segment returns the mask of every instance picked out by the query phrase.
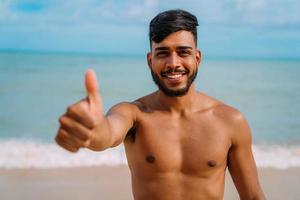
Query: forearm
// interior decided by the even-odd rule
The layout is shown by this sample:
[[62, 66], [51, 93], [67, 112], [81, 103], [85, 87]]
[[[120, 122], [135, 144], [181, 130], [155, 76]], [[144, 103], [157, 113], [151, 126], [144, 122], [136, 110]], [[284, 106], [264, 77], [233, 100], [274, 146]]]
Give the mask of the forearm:
[[251, 192], [247, 194], [243, 194], [239, 193], [240, 195], [240, 200], [266, 200], [266, 198], [260, 186], [259, 185], [257, 189], [256, 190], [256, 191]]
[[126, 136], [128, 132], [132, 127], [134, 123], [135, 116], [133, 113], [133, 109], [136, 109], [131, 104], [127, 103], [121, 103], [116, 105], [109, 110], [107, 114], [100, 119], [100, 123], [94, 127], [99, 127], [94, 132], [95, 137], [91, 143], [88, 148], [95, 151], [100, 151], [104, 150], [108, 148], [114, 147], [122, 143]]
[[91, 140], [89, 145], [87, 148], [94, 151], [102, 151], [106, 149], [111, 147], [113, 143], [113, 137], [112, 139], [111, 129], [108, 121], [106, 117], [104, 117], [101, 121], [101, 122], [93, 132], [94, 136]]

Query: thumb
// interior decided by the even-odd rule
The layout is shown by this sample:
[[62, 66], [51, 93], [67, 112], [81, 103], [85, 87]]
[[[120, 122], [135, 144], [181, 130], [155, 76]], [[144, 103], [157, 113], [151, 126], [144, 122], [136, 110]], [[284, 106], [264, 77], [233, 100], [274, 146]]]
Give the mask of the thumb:
[[88, 98], [91, 104], [101, 104], [101, 99], [100, 94], [98, 90], [98, 84], [96, 75], [93, 69], [89, 69], [86, 71], [85, 78], [85, 86]]

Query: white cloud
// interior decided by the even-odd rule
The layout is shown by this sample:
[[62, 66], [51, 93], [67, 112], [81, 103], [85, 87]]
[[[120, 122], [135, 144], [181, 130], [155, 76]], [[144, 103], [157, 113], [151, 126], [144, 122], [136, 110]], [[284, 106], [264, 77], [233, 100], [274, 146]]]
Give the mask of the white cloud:
[[283, 1], [277, 0], [276, 1], [272, 0], [253, 0], [249, 1], [243, 0], [235, 0], [232, 8], [226, 7], [231, 14], [231, 18], [227, 20], [236, 24], [256, 25], [271, 26], [283, 26], [291, 24], [300, 24], [300, 15], [298, 11], [300, 10], [300, 5], [299, 1], [295, 0], [287, 0]]
[[[119, 26], [123, 24], [130, 25], [147, 24], [150, 19], [159, 11], [172, 8], [181, 8], [189, 10], [199, 17], [199, 21], [206, 24], [213, 24], [252, 25], [279, 26], [293, 24], [300, 25], [300, 2], [297, 0], [250, 0], [219, 0], [215, 1], [201, 0], [186, 0], [185, 2], [177, 0], [169, 1], [148, 0], [140, 1], [136, 0], [122, 1], [102, 0], [104, 1], [84, 0], [62, 1], [55, 0], [53, 1], [45, 1], [46, 8], [40, 12], [31, 13], [21, 12], [15, 9], [12, 9], [12, 5], [16, 5], [21, 2], [27, 1], [7, 0], [2, 0], [0, 4], [0, 25], [10, 27], [54, 27], [66, 28], [72, 26], [89, 26], [105, 24], [115, 24]], [[29, 1], [34, 2], [34, 0]]]
[[157, 1], [159, 0], [145, 0], [145, 6], [149, 8], [157, 7], [159, 2]]
[[[128, 51], [128, 49], [141, 50], [148, 48], [148, 40], [147, 36], [148, 26], [150, 19], [159, 12], [168, 9], [180, 8], [188, 10], [198, 17], [200, 25], [210, 25], [200, 31], [202, 40], [206, 41], [210, 48], [217, 48], [219, 43], [231, 45], [238, 44], [237, 46], [255, 36], [258, 30], [265, 35], [265, 39], [272, 40], [272, 44], [284, 39], [292, 44], [296, 44], [299, 40], [300, 14], [299, 10], [300, 1], [296, 0], [212, 0], [188, 0], [184, 1], [178, 0], [130, 0], [126, 1], [118, 0], [74, 0], [70, 1], [50, 0], [52, 1], [28, 0], [27, 2], [42, 4], [43, 9], [33, 12], [20, 11], [21, 6], [17, 7], [19, 2], [26, 3], [26, 1], [16, 0], [0, 0], [0, 48], [7, 48], [65, 50], [104, 51], [101, 47], [105, 46], [110, 52], [119, 51]], [[280, 42], [278, 49], [284, 49]], [[261, 29], [265, 27], [273, 27], [266, 30]], [[247, 34], [249, 30], [252, 34]], [[254, 42], [250, 42], [250, 47]]]
[[2, 0], [0, 3], [0, 19], [6, 17], [10, 14], [10, 12], [8, 8], [9, 2], [9, 0]]

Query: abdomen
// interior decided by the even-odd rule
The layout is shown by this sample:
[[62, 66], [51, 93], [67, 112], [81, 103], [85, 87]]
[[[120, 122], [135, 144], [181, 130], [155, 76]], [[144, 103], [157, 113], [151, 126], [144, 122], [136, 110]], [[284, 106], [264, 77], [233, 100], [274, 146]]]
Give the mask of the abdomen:
[[213, 177], [201, 177], [197, 176], [189, 175], [179, 172], [171, 172], [167, 173], [148, 174], [148, 178], [135, 176], [132, 172], [132, 187], [133, 193], [135, 200], [154, 200], [186, 200], [184, 199], [193, 200], [220, 200], [223, 198], [224, 188], [224, 174], [220, 172], [219, 176], [215, 176], [216, 174], [215, 172]]

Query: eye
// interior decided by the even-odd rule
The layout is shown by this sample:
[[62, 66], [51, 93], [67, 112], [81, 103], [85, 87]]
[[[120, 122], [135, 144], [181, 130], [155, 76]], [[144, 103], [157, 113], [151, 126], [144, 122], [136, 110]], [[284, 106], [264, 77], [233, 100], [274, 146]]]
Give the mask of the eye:
[[189, 50], [181, 50], [178, 52], [179, 56], [186, 57], [184, 56], [189, 56], [191, 54]]
[[160, 51], [156, 53], [156, 56], [161, 57], [167, 56], [168, 54], [168, 52], [166, 51]]

